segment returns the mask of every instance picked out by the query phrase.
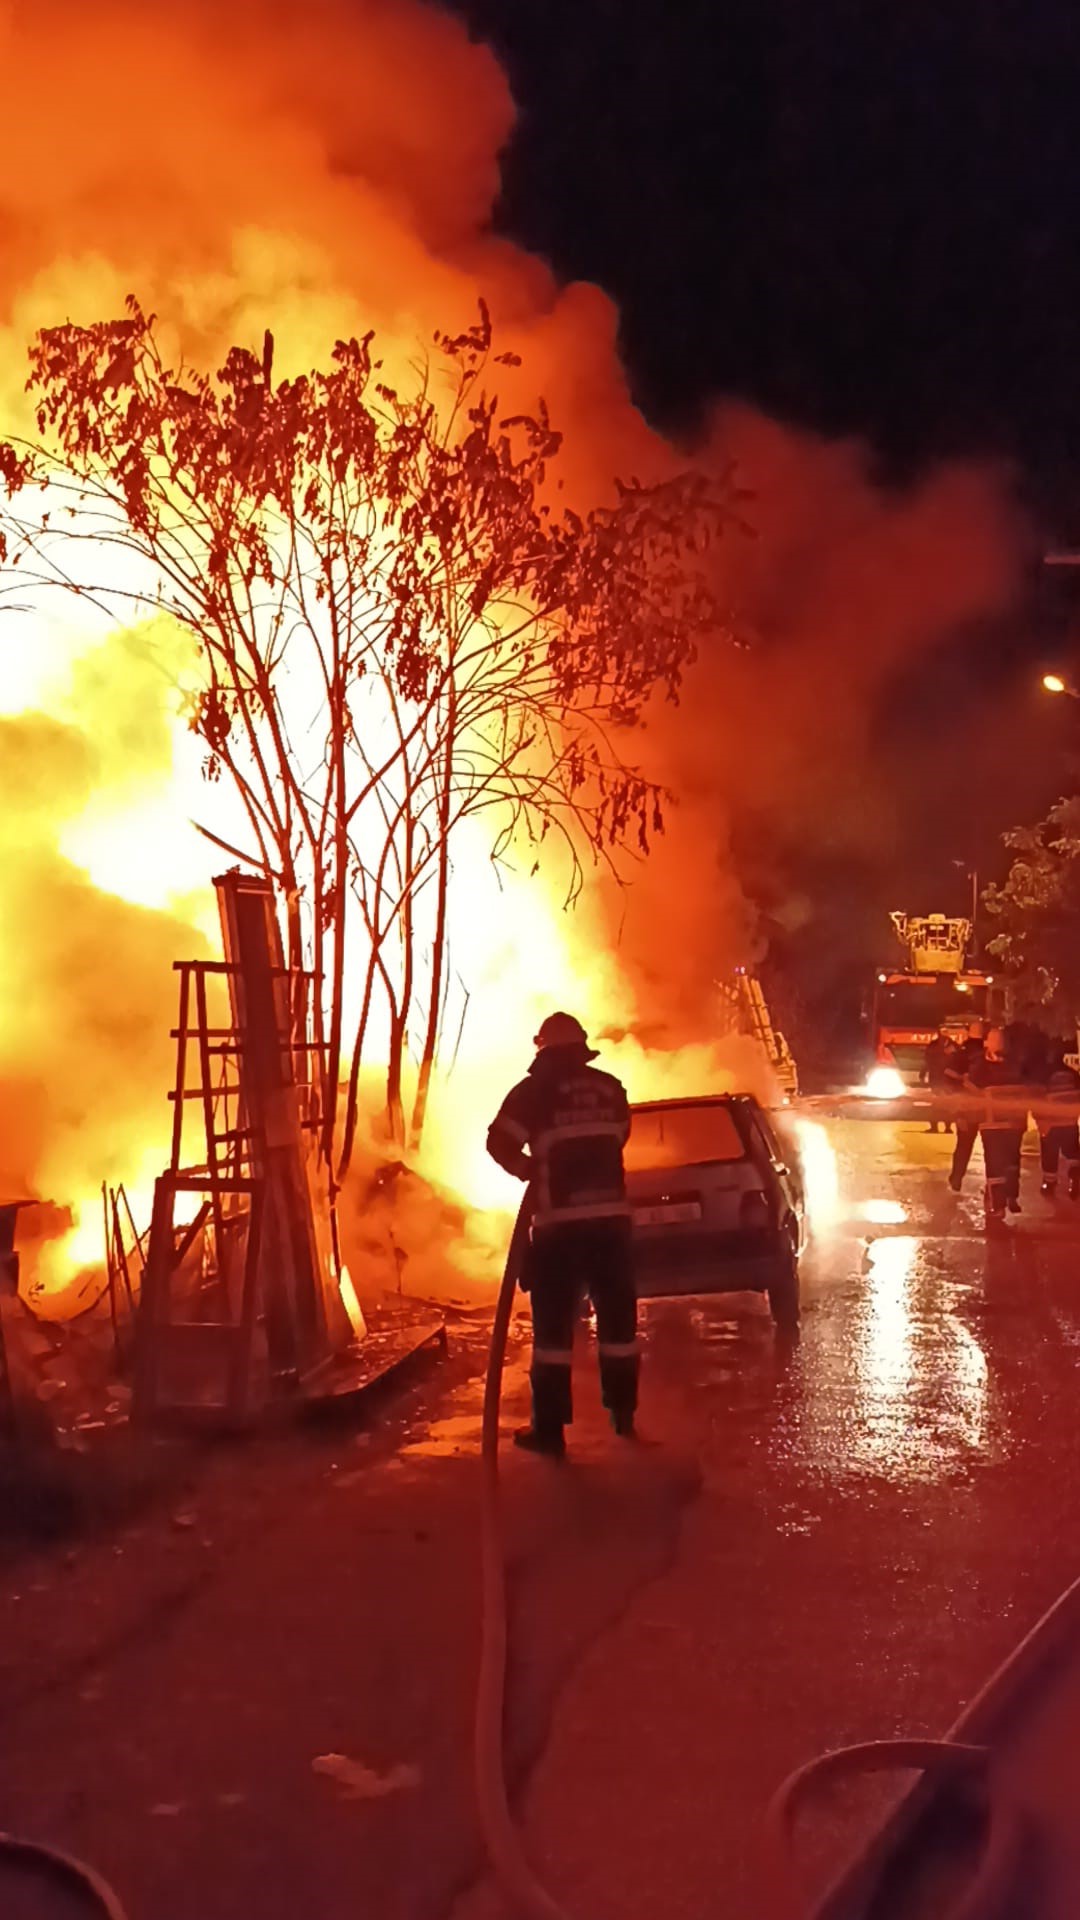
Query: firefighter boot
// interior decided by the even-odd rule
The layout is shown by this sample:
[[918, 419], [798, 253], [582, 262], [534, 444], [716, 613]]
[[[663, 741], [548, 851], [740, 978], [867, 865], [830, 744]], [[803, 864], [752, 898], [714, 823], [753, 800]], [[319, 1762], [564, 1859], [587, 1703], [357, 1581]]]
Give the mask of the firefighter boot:
[[514, 1445], [520, 1449], [542, 1455], [557, 1461], [563, 1461], [566, 1456], [565, 1434], [562, 1427], [540, 1428], [531, 1425], [517, 1431], [514, 1436]]
[[1005, 1194], [996, 1182], [992, 1185], [988, 1183], [984, 1190], [985, 1228], [988, 1233], [1001, 1231], [1007, 1227]]
[[1080, 1198], [1080, 1166], [1073, 1164], [1070, 1168], [1068, 1176], [1068, 1197], [1074, 1201]]

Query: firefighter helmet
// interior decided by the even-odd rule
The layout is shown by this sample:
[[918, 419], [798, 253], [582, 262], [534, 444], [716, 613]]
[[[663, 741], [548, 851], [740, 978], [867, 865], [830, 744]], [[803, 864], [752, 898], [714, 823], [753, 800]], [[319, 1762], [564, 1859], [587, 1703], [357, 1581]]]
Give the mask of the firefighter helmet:
[[[573, 1016], [559, 1010], [545, 1018], [534, 1038], [534, 1044], [539, 1049], [568, 1046], [587, 1046], [587, 1035], [581, 1023]], [[590, 1057], [595, 1057], [595, 1053], [590, 1050]]]

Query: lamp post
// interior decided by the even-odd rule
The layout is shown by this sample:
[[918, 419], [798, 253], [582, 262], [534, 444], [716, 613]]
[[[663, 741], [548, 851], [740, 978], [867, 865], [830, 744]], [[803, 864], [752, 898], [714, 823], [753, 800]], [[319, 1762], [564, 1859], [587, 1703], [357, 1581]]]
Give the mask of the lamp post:
[[[1043, 557], [1043, 566], [1055, 568], [1080, 568], [1080, 551], [1073, 549], [1058, 549], [1045, 553]], [[1041, 679], [1041, 684], [1044, 691], [1053, 695], [1065, 695], [1072, 698], [1080, 699], [1080, 692], [1066, 682], [1062, 676], [1055, 672], [1046, 672]]]
[[962, 871], [971, 884], [971, 921], [973, 942], [977, 923], [979, 891], [977, 867], [968, 867], [968, 860], [955, 858], [951, 861], [954, 867]]

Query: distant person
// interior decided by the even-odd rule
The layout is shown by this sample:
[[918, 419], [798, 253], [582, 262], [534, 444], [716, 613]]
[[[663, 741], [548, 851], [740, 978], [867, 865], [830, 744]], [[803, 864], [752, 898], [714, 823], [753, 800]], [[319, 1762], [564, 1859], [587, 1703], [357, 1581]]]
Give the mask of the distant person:
[[533, 1203], [531, 1233], [521, 1283], [530, 1296], [533, 1326], [532, 1383], [533, 1423], [514, 1435], [517, 1446], [561, 1460], [565, 1453], [565, 1427], [572, 1422], [572, 1354], [574, 1327], [581, 1298], [588, 1292], [596, 1311], [602, 1396], [618, 1435], [634, 1438], [639, 1372], [636, 1294], [632, 1263], [630, 1211], [625, 1189], [623, 1151], [629, 1132], [629, 1105], [622, 1082], [590, 1064], [598, 1057], [578, 1020], [561, 1011], [546, 1017], [535, 1038], [536, 1054], [526, 1077], [510, 1090], [487, 1134], [488, 1153], [507, 1171], [530, 1184]]
[[945, 1066], [946, 1080], [953, 1106], [956, 1138], [948, 1185], [956, 1193], [960, 1192], [979, 1131], [979, 1107], [966, 1083], [970, 1067], [983, 1057], [984, 1049], [981, 1023], [972, 1022], [964, 1039], [957, 1043]]
[[925, 1049], [924, 1062], [921, 1077], [923, 1082], [929, 1089], [931, 1097], [930, 1121], [927, 1130], [934, 1135], [941, 1130], [947, 1132], [951, 1131], [951, 1122], [943, 1113], [941, 1103], [948, 1086], [946, 1067], [949, 1051], [949, 1045], [943, 1033], [938, 1033]]
[[1064, 1176], [1068, 1197], [1075, 1201], [1080, 1195], [1080, 1074], [1066, 1062], [1066, 1054], [1072, 1052], [1076, 1042], [1060, 1044], [1047, 1075], [1043, 1100], [1039, 1114], [1040, 1154], [1042, 1173], [1041, 1193], [1052, 1198], [1057, 1192], [1059, 1171]]
[[1023, 1137], [1027, 1126], [1031, 1095], [1022, 1064], [1015, 1051], [1007, 1052], [1004, 1032], [993, 1028], [986, 1035], [982, 1057], [969, 1065], [965, 1085], [976, 1098], [979, 1130], [984, 1151], [986, 1224], [989, 1230], [1004, 1222], [1006, 1213], [1020, 1213], [1020, 1159]]

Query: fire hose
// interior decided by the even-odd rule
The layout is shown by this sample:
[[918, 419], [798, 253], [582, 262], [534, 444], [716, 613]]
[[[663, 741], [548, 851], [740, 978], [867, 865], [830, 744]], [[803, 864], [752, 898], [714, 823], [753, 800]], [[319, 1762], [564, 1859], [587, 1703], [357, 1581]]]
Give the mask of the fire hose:
[[1002, 1899], [1013, 1878], [1023, 1835], [1021, 1816], [1013, 1802], [987, 1780], [992, 1755], [988, 1748], [953, 1741], [894, 1738], [856, 1744], [822, 1754], [787, 1777], [770, 1804], [768, 1820], [780, 1898], [791, 1913], [797, 1896], [789, 1867], [796, 1816], [810, 1789], [824, 1782], [854, 1775], [905, 1770], [937, 1775], [982, 1789], [987, 1799], [987, 1813], [983, 1846], [968, 1887], [963, 1888], [945, 1920], [985, 1920], [1000, 1914]]
[[[510, 1320], [531, 1218], [531, 1197], [527, 1189], [512, 1233], [495, 1312], [484, 1393], [482, 1424], [482, 1634], [474, 1729], [474, 1766], [480, 1824], [491, 1868], [515, 1915], [531, 1920], [572, 1920], [570, 1915], [537, 1879], [528, 1861], [510, 1809], [505, 1770], [503, 1735], [507, 1657], [507, 1591], [498, 1461], [501, 1390]], [[990, 1750], [951, 1738], [942, 1741], [878, 1740], [824, 1754], [789, 1776], [775, 1796], [768, 1815], [776, 1859], [786, 1861], [797, 1815], [813, 1785], [850, 1774], [908, 1768], [986, 1782]], [[953, 1908], [948, 1920], [987, 1920], [996, 1913], [1013, 1875], [1023, 1833], [1019, 1809], [995, 1786], [989, 1787], [985, 1843], [972, 1880]], [[0, 1833], [0, 1858], [84, 1897], [100, 1920], [128, 1920], [118, 1897], [93, 1868], [57, 1849]], [[1046, 1622], [1040, 1622], [996, 1673], [979, 1698], [989, 1697], [1027, 1656]], [[789, 1913], [793, 1889], [785, 1883], [782, 1893]]]
[[507, 1596], [498, 1461], [501, 1391], [508, 1330], [532, 1213], [531, 1191], [527, 1188], [515, 1220], [495, 1312], [484, 1393], [482, 1427], [482, 1635], [474, 1730], [474, 1760], [478, 1810], [489, 1862], [514, 1911], [532, 1920], [569, 1920], [569, 1916], [536, 1878], [526, 1858], [509, 1807], [504, 1761], [503, 1732], [507, 1654]]
[[0, 1862], [7, 1862], [64, 1891], [72, 1892], [89, 1900], [90, 1910], [108, 1920], [128, 1920], [125, 1911], [111, 1887], [94, 1869], [81, 1861], [53, 1847], [31, 1842], [5, 1833], [0, 1833]]
[[[527, 1188], [514, 1225], [494, 1316], [484, 1394], [482, 1428], [482, 1639], [474, 1734], [475, 1784], [481, 1826], [491, 1868], [514, 1913], [528, 1920], [571, 1920], [567, 1912], [536, 1877], [526, 1857], [509, 1805], [504, 1762], [503, 1733], [507, 1655], [507, 1592], [498, 1462], [501, 1389], [510, 1319], [531, 1219], [531, 1195]], [[812, 1788], [824, 1780], [868, 1772], [910, 1769], [986, 1784], [990, 1750], [950, 1739], [940, 1741], [885, 1739], [827, 1752], [796, 1771], [783, 1783], [770, 1805], [768, 1819], [773, 1856], [778, 1864], [777, 1895], [784, 1911], [793, 1914], [798, 1893], [787, 1871], [796, 1817]], [[996, 1786], [989, 1789], [984, 1846], [973, 1877], [948, 1916], [948, 1920], [985, 1920], [997, 1913], [1015, 1867], [1022, 1837], [1022, 1820], [1014, 1804]], [[1039, 1631], [1037, 1626], [988, 1684], [987, 1695], [1026, 1654]]]

